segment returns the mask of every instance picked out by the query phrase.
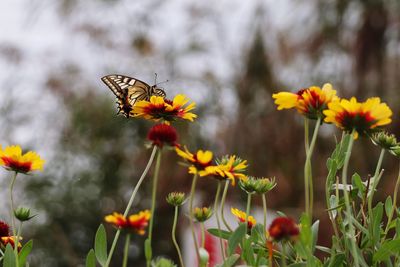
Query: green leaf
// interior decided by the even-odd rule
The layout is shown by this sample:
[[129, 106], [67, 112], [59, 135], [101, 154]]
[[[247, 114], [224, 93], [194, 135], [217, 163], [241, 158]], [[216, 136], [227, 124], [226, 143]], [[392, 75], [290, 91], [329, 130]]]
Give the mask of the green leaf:
[[261, 224], [258, 223], [252, 228], [251, 233], [251, 238], [254, 243], [260, 243], [265, 244], [266, 238], [264, 226]]
[[378, 242], [380, 237], [381, 225], [383, 214], [383, 203], [379, 202], [373, 210], [373, 217], [372, 232], [373, 234], [371, 242], [374, 243]]
[[26, 262], [26, 260], [32, 249], [33, 245], [33, 240], [30, 240], [24, 245], [19, 253], [19, 267], [24, 267]]
[[232, 255], [237, 246], [245, 236], [246, 235], [247, 227], [245, 224], [240, 224], [240, 225], [232, 234], [228, 241], [228, 255]]
[[305, 267], [308, 265], [304, 262], [300, 262], [302, 263], [294, 263], [289, 265], [288, 267]]
[[7, 244], [3, 260], [3, 267], [16, 267], [15, 255], [12, 246], [9, 244]]
[[330, 259], [328, 267], [339, 267], [343, 266], [345, 258], [345, 254], [341, 253], [340, 253], [338, 254], [337, 254]]
[[251, 238], [244, 240], [243, 249], [243, 254], [242, 254], [246, 263], [250, 266], [254, 266], [255, 264], [254, 251], [252, 247], [252, 240]]
[[399, 253], [400, 251], [400, 239], [396, 239], [387, 242], [382, 245], [373, 256], [373, 260], [375, 263], [383, 261], [388, 260], [391, 255], [395, 255]]
[[359, 194], [357, 195], [361, 198], [363, 198], [364, 195], [366, 190], [366, 186], [363, 183], [359, 174], [355, 173], [354, 173], [352, 177], [352, 184], [354, 188], [358, 189]]
[[94, 252], [95, 250], [95, 255], [99, 263], [103, 266], [106, 264], [107, 258], [107, 241], [106, 232], [104, 227], [101, 223], [95, 235], [95, 242], [94, 247], [95, 245]]
[[392, 200], [391, 196], [388, 196], [385, 202], [385, 212], [387, 217], [389, 217], [390, 214], [393, 206]]
[[216, 228], [211, 228], [206, 230], [211, 234], [212, 235], [213, 235], [217, 237], [222, 237], [220, 238], [224, 239], [228, 240], [231, 235], [231, 232], [223, 230], [219, 230]]
[[232, 254], [232, 255], [228, 257], [225, 261], [223, 265], [220, 266], [222, 267], [230, 267], [234, 266], [234, 265], [240, 257], [238, 254]]
[[319, 224], [319, 220], [315, 221], [311, 228], [312, 234], [312, 244], [311, 251], [314, 252], [318, 237]]
[[144, 243], [144, 251], [146, 260], [149, 261], [152, 259], [152, 251], [151, 244], [149, 239], [146, 239]]
[[93, 249], [91, 249], [87, 255], [86, 259], [86, 263], [85, 266], [88, 267], [96, 267], [96, 262], [95, 253]]

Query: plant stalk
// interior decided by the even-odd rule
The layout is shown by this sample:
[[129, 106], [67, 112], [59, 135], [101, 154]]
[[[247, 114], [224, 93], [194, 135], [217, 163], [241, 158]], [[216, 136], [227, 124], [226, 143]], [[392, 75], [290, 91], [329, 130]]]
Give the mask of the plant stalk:
[[190, 226], [191, 230], [197, 258], [197, 259], [200, 264], [200, 260], [199, 247], [197, 241], [194, 224], [193, 206], [193, 202], [198, 176], [197, 174], [194, 174], [193, 180], [192, 182], [190, 195], [189, 200], [189, 208]]
[[184, 265], [180, 248], [178, 243], [176, 239], [176, 229], [178, 216], [179, 208], [178, 206], [175, 206], [174, 218], [173, 222], [172, 233], [172, 240], [175, 247], [177, 251], [180, 263], [181, 266], [184, 267]]
[[220, 212], [222, 220], [226, 228], [230, 231], [232, 231], [231, 227], [229, 225], [226, 220], [224, 216], [224, 210], [226, 197], [229, 186], [229, 181], [228, 179], [225, 183], [224, 189], [223, 192], [221, 201], [221, 205]]
[[122, 267], [127, 267], [129, 251], [130, 238], [130, 234], [128, 233], [126, 237], [126, 239], [124, 249], [123, 262]]
[[222, 182], [218, 181], [217, 189], [214, 202], [214, 215], [215, 213], [218, 229], [219, 235], [219, 239], [222, 256], [223, 260], [225, 260], [225, 252], [223, 242], [221, 235], [221, 228], [219, 216], [218, 211], [218, 202], [221, 189], [221, 183]]

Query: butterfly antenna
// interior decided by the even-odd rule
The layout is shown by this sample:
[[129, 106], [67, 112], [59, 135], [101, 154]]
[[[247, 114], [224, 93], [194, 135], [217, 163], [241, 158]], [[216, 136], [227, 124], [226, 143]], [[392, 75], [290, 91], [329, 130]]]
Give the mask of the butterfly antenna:
[[155, 80], [154, 84], [157, 84], [157, 73], [155, 73]]
[[160, 83], [161, 84], [169, 82], [169, 80], [165, 80], [165, 81], [160, 82], [156, 84], [157, 87]]

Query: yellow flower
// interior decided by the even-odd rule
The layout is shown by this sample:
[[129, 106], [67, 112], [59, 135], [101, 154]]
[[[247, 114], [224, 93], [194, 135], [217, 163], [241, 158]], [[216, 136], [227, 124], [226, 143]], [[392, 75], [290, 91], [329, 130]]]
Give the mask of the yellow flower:
[[32, 171], [39, 170], [43, 170], [43, 166], [45, 162], [36, 152], [30, 151], [22, 155], [22, 150], [20, 146], [8, 146], [3, 150], [0, 146], [0, 165], [9, 170], [22, 173], [28, 173]]
[[231, 180], [231, 183], [234, 187], [235, 183], [235, 178], [242, 179], [246, 179], [246, 175], [242, 172], [245, 172], [248, 166], [247, 164], [247, 160], [243, 160], [233, 155], [229, 156], [225, 156], [220, 160], [219, 161], [217, 166], [210, 166], [205, 169], [208, 173], [213, 175], [221, 179], [227, 179]]
[[113, 214], [105, 216], [105, 221], [119, 228], [120, 228], [133, 231], [139, 234], [139, 235], [143, 235], [145, 234], [145, 230], [143, 230], [147, 227], [151, 214], [149, 210], [143, 210], [145, 211], [141, 211], [137, 214], [130, 215], [129, 217], [126, 217], [122, 214], [115, 212]]
[[355, 131], [355, 139], [360, 135], [369, 135], [374, 129], [378, 129], [382, 126], [389, 124], [391, 121], [392, 112], [386, 103], [381, 103], [380, 98], [376, 97], [370, 98], [363, 102], [358, 102], [356, 98], [352, 96], [351, 100], [343, 99], [337, 102], [333, 102], [328, 105], [329, 109], [324, 111], [326, 117], [324, 122], [333, 123], [342, 130], [349, 132]]
[[179, 147], [175, 147], [175, 150], [178, 156], [179, 156], [191, 164], [188, 169], [189, 173], [192, 174], [198, 174], [202, 177], [208, 175], [207, 167], [211, 166], [212, 159], [214, 154], [210, 151], [206, 150], [207, 151], [199, 150], [194, 154], [189, 151], [185, 145], [183, 150], [182, 151]]
[[[231, 213], [235, 216], [236, 216], [240, 223], [245, 223], [246, 221], [247, 214], [244, 212], [240, 210], [235, 208], [231, 208]], [[256, 221], [254, 217], [252, 216], [248, 216], [247, 221], [248, 219], [248, 226], [247, 224], [248, 229], [250, 229], [254, 226], [256, 225]]]
[[208, 207], [201, 207], [203, 208], [196, 207], [195, 209], [194, 207], [193, 214], [194, 218], [199, 222], [204, 222], [209, 219], [212, 215], [212, 209]]
[[151, 95], [150, 101], [144, 100], [137, 102], [133, 107], [131, 114], [134, 117], [142, 117], [145, 119], [157, 121], [161, 119], [165, 121], [173, 121], [177, 119], [182, 119], [192, 121], [198, 116], [191, 112], [195, 107], [195, 102], [188, 104], [189, 100], [184, 94], [180, 94], [176, 95], [172, 101], [164, 98], [160, 96]]
[[323, 110], [327, 109], [328, 104], [332, 102], [338, 101], [339, 99], [336, 95], [336, 89], [335, 91], [330, 83], [325, 83], [322, 88], [315, 86], [299, 90], [297, 93], [286, 92], [282, 92], [272, 95], [276, 102], [274, 103], [278, 105], [277, 110], [296, 108], [300, 114], [302, 114], [311, 119], [316, 119], [324, 117]]

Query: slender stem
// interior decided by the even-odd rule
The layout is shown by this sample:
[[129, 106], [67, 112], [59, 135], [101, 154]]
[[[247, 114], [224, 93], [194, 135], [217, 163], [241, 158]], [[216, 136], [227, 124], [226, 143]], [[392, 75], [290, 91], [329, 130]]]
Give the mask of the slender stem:
[[399, 172], [397, 178], [396, 184], [394, 189], [393, 202], [391, 210], [389, 214], [387, 224], [385, 228], [384, 234], [382, 238], [382, 240], [384, 240], [390, 228], [389, 228], [392, 221], [393, 215], [395, 210], [397, 210], [397, 197], [398, 191], [400, 184], [400, 166], [399, 168]]
[[124, 249], [123, 262], [122, 267], [127, 267], [129, 251], [130, 238], [130, 234], [128, 233], [126, 237], [126, 239]]
[[286, 246], [285, 242], [282, 242], [281, 247], [282, 245], [281, 257], [282, 267], [286, 267], [287, 266], [286, 257]]
[[264, 231], [266, 230], [267, 218], [267, 208], [266, 195], [264, 194], [262, 194], [262, 198], [263, 210], [263, 225]]
[[[149, 224], [148, 233], [148, 238], [150, 247], [150, 251], [152, 251], [152, 237], [154, 221], [154, 217], [156, 206], [156, 198], [157, 188], [158, 182], [159, 172], [161, 161], [162, 150], [158, 150], [154, 174], [153, 178], [152, 193], [152, 194], [151, 215]], [[150, 257], [146, 259], [147, 263], [147, 266], [150, 267], [151, 261], [151, 257]], [[152, 254], [151, 252], [150, 255]]]
[[309, 206], [310, 208], [309, 189], [309, 182], [307, 170], [308, 170], [308, 166], [307, 165], [308, 163], [307, 158], [308, 160], [309, 148], [309, 122], [308, 118], [305, 118], [304, 120], [305, 140], [305, 144], [306, 160], [304, 168], [304, 178], [305, 198], [305, 211], [307, 215], [310, 215]]
[[226, 197], [229, 186], [229, 181], [228, 179], [225, 183], [224, 189], [223, 192], [221, 201], [221, 205], [220, 212], [222, 220], [226, 228], [230, 231], [232, 231], [231, 227], [229, 225], [226, 220], [224, 216], [224, 209]]
[[179, 208], [178, 206], [175, 206], [174, 218], [173, 222], [172, 231], [172, 240], [175, 247], [177, 251], [181, 267], [184, 267], [184, 265], [181, 253], [180, 248], [176, 239], [176, 229], [178, 216]]
[[[157, 150], [157, 146], [154, 146], [151, 155], [147, 164], [143, 172], [134, 189], [131, 196], [127, 206], [124, 212], [124, 216], [126, 217], [129, 211], [134, 200], [138, 190], [140, 186], [147, 174], [152, 164]], [[107, 267], [110, 265], [111, 259], [117, 243], [118, 239], [120, 235], [121, 229], [118, 229], [114, 237], [110, 251], [106, 262], [105, 267]]]
[[200, 262], [200, 258], [199, 249], [196, 236], [194, 224], [193, 204], [193, 202], [198, 176], [199, 175], [195, 174], [192, 181], [191, 190], [189, 200], [189, 208], [190, 226], [191, 230], [197, 258], [198, 260], [198, 262]]
[[249, 216], [251, 204], [251, 195], [253, 194], [249, 193], [247, 195], [246, 213], [246, 217], [245, 222], [247, 229], [248, 227], [248, 218], [250, 215]]
[[201, 243], [201, 247], [204, 248], [205, 246], [205, 227], [203, 222], [200, 223], [201, 231], [202, 240]]
[[215, 197], [214, 206], [214, 211], [216, 218], [218, 228], [220, 245], [222, 256], [223, 260], [225, 260], [225, 252], [223, 242], [221, 235], [221, 228], [219, 216], [218, 211], [218, 202], [221, 189], [221, 182], [218, 181], [217, 189]]
[[[354, 131], [353, 129], [350, 139], [346, 153], [344, 165], [342, 171], [342, 177], [343, 191], [345, 202], [347, 216], [353, 216], [351, 210], [351, 206], [349, 196], [347, 189], [347, 174], [349, 162], [353, 145], [354, 141]], [[353, 254], [354, 265], [352, 266], [359, 266], [355, 235], [353, 223], [351, 219], [348, 220], [349, 231], [349, 235], [351, 246], [352, 256]]]
[[18, 266], [18, 242], [17, 238], [18, 236], [15, 223], [14, 207], [13, 190], [16, 179], [18, 173], [16, 172], [14, 172], [14, 173], [11, 180], [9, 188], [10, 206], [10, 215], [12, 224], [12, 228], [14, 241], [14, 254], [17, 266]]
[[373, 178], [371, 192], [370, 190], [370, 194], [368, 197], [368, 212], [370, 220], [372, 220], [373, 215], [372, 212], [372, 207], [373, 197], [377, 186], [379, 182], [379, 174], [381, 167], [383, 159], [385, 153], [385, 149], [382, 148], [381, 151], [378, 161]]

